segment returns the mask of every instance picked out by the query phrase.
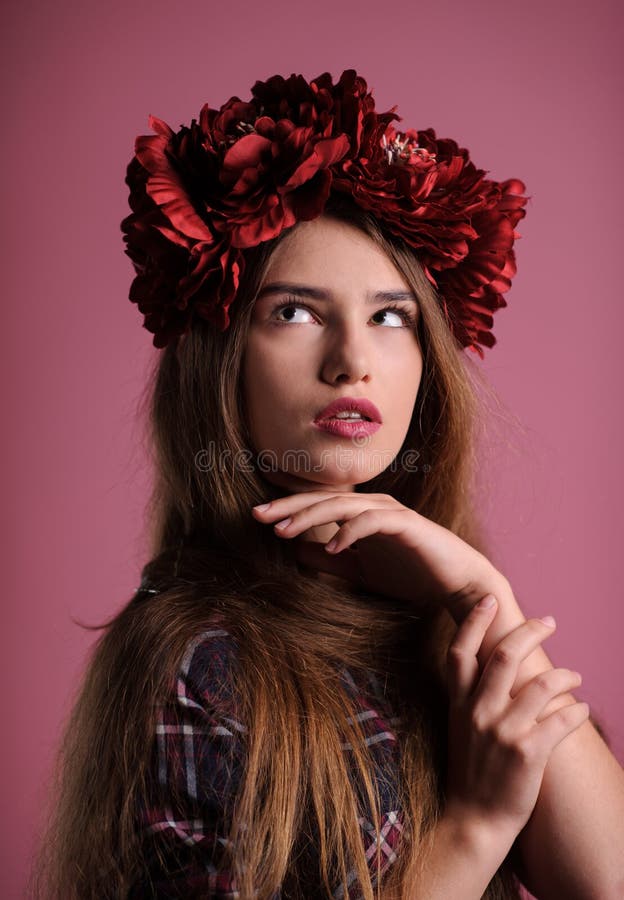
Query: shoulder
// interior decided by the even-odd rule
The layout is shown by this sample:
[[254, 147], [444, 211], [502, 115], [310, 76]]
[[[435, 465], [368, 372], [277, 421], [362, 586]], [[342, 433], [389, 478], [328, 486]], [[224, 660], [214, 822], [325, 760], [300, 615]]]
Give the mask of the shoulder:
[[210, 627], [194, 635], [187, 643], [181, 658], [178, 669], [178, 681], [192, 687], [208, 700], [215, 698], [226, 691], [239, 664], [238, 644], [230, 632], [218, 619]]
[[[183, 608], [182, 616], [176, 619], [177, 613], [168, 615], [164, 629], [168, 636], [166, 645], [162, 642], [163, 624], [162, 610], [150, 617], [150, 609], [160, 601], [167, 602], [168, 585], [164, 586], [144, 575], [134, 593], [133, 604], [136, 610], [148, 620], [147, 630], [154, 636], [149, 649], [152, 654], [162, 652], [167, 659], [168, 680], [160, 697], [160, 702], [168, 705], [190, 707], [201, 703], [208, 707], [214, 702], [219, 702], [232, 693], [231, 689], [238, 668], [239, 656], [238, 643], [228, 627], [225, 615], [214, 609], [205, 616], [195, 600], [191, 601], [196, 605]], [[190, 630], [189, 623], [195, 615], [197, 619], [195, 630]], [[186, 643], [181, 644], [179, 634], [184, 630]], [[171, 646], [174, 641], [177, 645], [177, 650]]]
[[176, 674], [174, 697], [169, 697], [169, 702], [173, 701], [176, 717], [181, 718], [186, 726], [198, 726], [207, 737], [224, 739], [240, 736], [246, 732], [246, 728], [240, 720], [240, 700], [237, 688], [239, 665], [239, 649], [236, 640], [224, 625], [216, 619], [212, 626], [194, 635], [188, 642], [181, 657]]

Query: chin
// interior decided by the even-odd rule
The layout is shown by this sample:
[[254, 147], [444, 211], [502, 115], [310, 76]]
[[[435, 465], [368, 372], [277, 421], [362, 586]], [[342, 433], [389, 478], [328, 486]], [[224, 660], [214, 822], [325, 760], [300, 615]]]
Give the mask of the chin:
[[355, 485], [362, 484], [371, 480], [379, 474], [380, 470], [378, 466], [365, 467], [359, 466], [340, 467], [334, 464], [325, 464], [325, 466], [305, 476], [308, 479], [321, 484], [338, 488], [342, 487], [346, 490], [352, 490]]
[[318, 461], [318, 467], [311, 473], [310, 477], [332, 483], [349, 483], [353, 485], [366, 483], [376, 477], [390, 465], [396, 457], [396, 453], [390, 451], [386, 448], [379, 449], [350, 447], [341, 451], [320, 457]]

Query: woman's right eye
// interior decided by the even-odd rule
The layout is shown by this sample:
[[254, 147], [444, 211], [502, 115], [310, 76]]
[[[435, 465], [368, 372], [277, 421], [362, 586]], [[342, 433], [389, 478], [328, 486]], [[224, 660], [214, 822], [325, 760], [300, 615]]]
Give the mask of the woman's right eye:
[[300, 324], [301, 322], [295, 320], [294, 316], [299, 312], [305, 313], [311, 316], [311, 312], [304, 306], [300, 304], [291, 302], [287, 302], [279, 305], [273, 311], [273, 315], [277, 316], [277, 314], [287, 310], [288, 314], [284, 318], [278, 317], [278, 321], [283, 322], [295, 322], [295, 324]]

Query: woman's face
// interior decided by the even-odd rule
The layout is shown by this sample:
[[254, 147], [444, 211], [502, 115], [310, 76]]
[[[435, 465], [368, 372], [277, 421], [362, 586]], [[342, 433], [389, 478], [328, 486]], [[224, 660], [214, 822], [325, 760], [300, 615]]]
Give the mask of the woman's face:
[[[308, 490], [353, 490], [354, 485], [366, 482], [388, 467], [399, 451], [407, 433], [422, 374], [422, 356], [415, 331], [409, 320], [419, 317], [417, 301], [392, 261], [366, 234], [348, 224], [324, 216], [296, 225], [273, 253], [254, 306], [243, 365], [243, 384], [251, 437], [264, 477], [292, 492]], [[382, 422], [376, 426], [358, 419], [318, 423], [318, 417], [327, 405], [340, 398], [366, 399], [377, 407]], [[403, 297], [376, 297], [379, 292], [399, 292]], [[394, 302], [400, 310], [386, 310]]]

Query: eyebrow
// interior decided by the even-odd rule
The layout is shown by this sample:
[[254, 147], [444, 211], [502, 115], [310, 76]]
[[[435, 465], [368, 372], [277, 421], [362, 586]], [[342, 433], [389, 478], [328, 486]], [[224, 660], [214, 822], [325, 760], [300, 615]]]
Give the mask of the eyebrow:
[[[299, 285], [286, 282], [274, 282], [262, 287], [257, 296], [257, 301], [271, 293], [287, 293], [302, 297], [307, 297], [320, 301], [328, 301], [332, 299], [332, 293], [323, 289], [304, 285]], [[367, 294], [365, 300], [366, 304], [371, 304], [390, 301], [409, 301], [418, 302], [414, 293], [410, 291], [391, 290], [389, 291], [379, 291]]]

